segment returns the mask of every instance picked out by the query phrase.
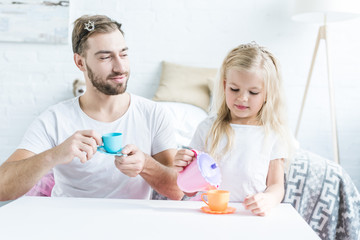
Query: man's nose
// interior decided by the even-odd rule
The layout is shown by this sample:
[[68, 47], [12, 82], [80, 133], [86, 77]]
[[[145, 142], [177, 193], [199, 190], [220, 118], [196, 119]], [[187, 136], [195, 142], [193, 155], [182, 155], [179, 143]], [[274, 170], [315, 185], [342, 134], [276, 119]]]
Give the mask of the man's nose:
[[113, 71], [115, 72], [122, 73], [126, 71], [125, 68], [125, 64], [124, 60], [120, 57], [116, 57], [114, 60], [113, 65]]

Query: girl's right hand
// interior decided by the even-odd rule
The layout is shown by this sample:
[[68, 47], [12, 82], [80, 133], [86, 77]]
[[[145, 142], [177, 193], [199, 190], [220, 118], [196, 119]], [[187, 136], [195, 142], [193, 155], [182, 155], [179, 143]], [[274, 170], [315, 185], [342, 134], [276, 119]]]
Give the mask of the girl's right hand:
[[181, 149], [179, 150], [178, 150], [175, 156], [174, 165], [175, 168], [177, 172], [179, 172], [183, 171], [185, 167], [189, 165], [193, 160], [195, 156], [195, 154], [192, 150], [186, 149]]

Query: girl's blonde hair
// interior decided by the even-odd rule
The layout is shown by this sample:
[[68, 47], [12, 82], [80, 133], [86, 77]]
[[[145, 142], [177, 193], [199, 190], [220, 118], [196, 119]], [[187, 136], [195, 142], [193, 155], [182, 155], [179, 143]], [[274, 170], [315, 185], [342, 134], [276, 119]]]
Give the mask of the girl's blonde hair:
[[[240, 45], [229, 52], [222, 64], [218, 78], [218, 82], [215, 85], [215, 91], [212, 103], [211, 112], [216, 118], [206, 138], [205, 147], [212, 156], [218, 160], [232, 148], [234, 133], [230, 125], [231, 119], [230, 110], [226, 104], [224, 86], [227, 74], [229, 70], [253, 72], [259, 71], [263, 76], [266, 99], [262, 107], [257, 116], [257, 124], [264, 126], [266, 137], [271, 130], [278, 134], [283, 142], [289, 150], [288, 153], [292, 153], [293, 143], [292, 137], [289, 131], [287, 120], [287, 116], [283, 89], [279, 63], [272, 53], [253, 42], [254, 43]], [[220, 151], [219, 147], [220, 141], [224, 137], [228, 138], [225, 147]]]

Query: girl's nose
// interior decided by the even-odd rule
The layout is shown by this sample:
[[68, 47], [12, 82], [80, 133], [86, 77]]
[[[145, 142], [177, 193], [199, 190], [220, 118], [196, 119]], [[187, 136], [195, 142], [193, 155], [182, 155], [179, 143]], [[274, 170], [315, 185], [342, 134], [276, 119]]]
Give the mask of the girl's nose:
[[245, 94], [240, 94], [238, 98], [240, 101], [244, 101], [244, 102], [248, 101], [248, 96]]

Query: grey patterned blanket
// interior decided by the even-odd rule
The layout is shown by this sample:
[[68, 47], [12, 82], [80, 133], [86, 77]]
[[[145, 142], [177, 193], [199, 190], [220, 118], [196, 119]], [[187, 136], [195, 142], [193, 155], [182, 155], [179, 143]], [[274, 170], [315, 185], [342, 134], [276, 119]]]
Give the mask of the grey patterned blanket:
[[304, 219], [320, 237], [322, 239], [330, 240], [334, 239], [339, 240], [358, 240], [360, 229], [360, 197], [359, 193], [348, 174], [344, 170], [341, 166], [335, 163], [310, 152], [303, 151], [299, 151], [296, 155], [294, 162], [290, 166], [289, 173], [286, 177], [286, 190], [283, 202], [291, 203]]

